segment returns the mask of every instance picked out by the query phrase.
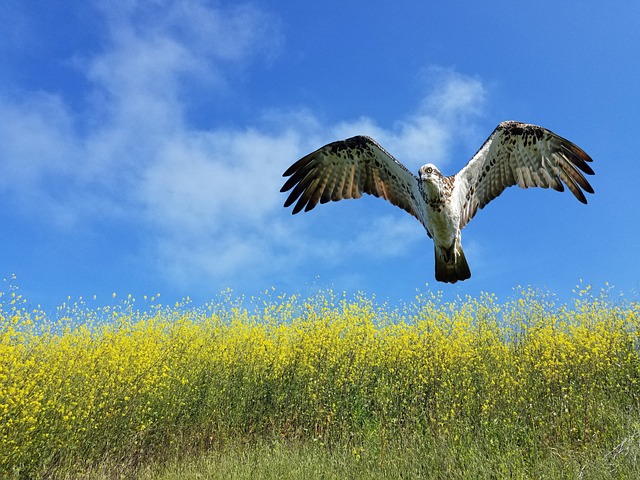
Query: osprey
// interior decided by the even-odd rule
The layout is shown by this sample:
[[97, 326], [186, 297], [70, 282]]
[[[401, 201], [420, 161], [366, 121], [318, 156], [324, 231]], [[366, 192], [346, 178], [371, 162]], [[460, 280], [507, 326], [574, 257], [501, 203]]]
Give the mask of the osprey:
[[423, 165], [417, 177], [370, 137], [358, 136], [328, 144], [300, 159], [286, 170], [282, 176], [289, 177], [281, 189], [281, 193], [293, 189], [284, 203], [285, 208], [295, 203], [292, 213], [311, 210], [319, 203], [362, 197], [362, 193], [381, 197], [411, 214], [424, 226], [429, 237], [433, 239], [435, 251], [435, 276], [437, 281], [453, 283], [470, 278], [471, 274], [461, 244], [461, 231], [478, 211], [499, 195], [508, 187], [516, 184], [523, 188], [540, 187], [563, 191], [565, 184], [580, 202], [587, 203], [583, 190], [589, 193], [595, 192], [581, 172], [592, 175], [594, 170], [587, 164], [593, 160], [578, 146], [543, 127], [507, 120], [499, 124], [482, 146], [463, 169], [453, 176], [443, 176], [433, 164]]

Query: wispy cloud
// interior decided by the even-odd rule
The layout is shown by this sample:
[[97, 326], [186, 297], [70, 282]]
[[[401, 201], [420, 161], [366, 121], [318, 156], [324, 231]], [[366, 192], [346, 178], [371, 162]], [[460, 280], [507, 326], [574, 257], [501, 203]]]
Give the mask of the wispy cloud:
[[438, 67], [428, 68], [429, 89], [419, 102], [416, 111], [408, 113], [406, 117], [396, 121], [392, 129], [385, 129], [377, 125], [373, 119], [363, 118], [338, 124], [333, 130], [337, 137], [366, 133], [375, 138], [399, 159], [408, 165], [421, 165], [428, 162], [436, 163], [441, 166], [449, 161], [453, 143], [464, 139], [465, 132], [473, 131], [474, 120], [484, 107], [487, 95], [486, 90], [479, 79], [463, 75], [451, 70]]
[[321, 142], [363, 133], [373, 136], [402, 161], [415, 166], [429, 161], [446, 162], [456, 133], [469, 126], [484, 102], [485, 90], [479, 80], [448, 71], [433, 72], [436, 83], [414, 110], [387, 130], [368, 117], [325, 126], [313, 113], [279, 107], [278, 114], [267, 112], [255, 124], [241, 129], [203, 129], [191, 123], [186, 113], [196, 100], [189, 87], [228, 90], [226, 71], [246, 67], [252, 60], [276, 55], [283, 45], [276, 18], [250, 5], [216, 9], [196, 0], [185, 2], [148, 2], [120, 1], [101, 8], [108, 37], [104, 47], [91, 58], [75, 59], [88, 84], [85, 109], [75, 111], [59, 94], [35, 92], [16, 100], [0, 93], [0, 189], [22, 204], [30, 215], [68, 226], [110, 215], [133, 223], [145, 232], [149, 267], [185, 286], [205, 281], [219, 282], [265, 276], [286, 268], [291, 269], [307, 261], [338, 262], [349, 255], [380, 256], [402, 256], [415, 240], [408, 219], [385, 215], [359, 226], [360, 231], [349, 238], [332, 238], [329, 231], [322, 239], [282, 214], [281, 173], [288, 164]]

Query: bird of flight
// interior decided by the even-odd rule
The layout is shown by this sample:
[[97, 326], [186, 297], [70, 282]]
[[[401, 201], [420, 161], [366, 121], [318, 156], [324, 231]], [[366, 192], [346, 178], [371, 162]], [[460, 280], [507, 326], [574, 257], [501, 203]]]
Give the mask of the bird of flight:
[[425, 228], [435, 247], [435, 276], [437, 281], [453, 283], [470, 278], [471, 274], [461, 244], [461, 231], [481, 208], [498, 196], [508, 187], [516, 184], [523, 188], [540, 187], [563, 191], [565, 185], [581, 203], [588, 203], [583, 192], [595, 193], [582, 172], [593, 176], [593, 169], [587, 164], [593, 160], [578, 146], [543, 127], [508, 120], [499, 124], [466, 166], [453, 176], [443, 176], [432, 163], [420, 167], [418, 176], [414, 175], [374, 140], [365, 136], [357, 136], [341, 141], [332, 142], [305, 156], [289, 167], [282, 176], [289, 177], [280, 192], [292, 190], [283, 206], [288, 207], [295, 203], [292, 213], [311, 210], [319, 203], [362, 197], [363, 193], [383, 198], [414, 216]]

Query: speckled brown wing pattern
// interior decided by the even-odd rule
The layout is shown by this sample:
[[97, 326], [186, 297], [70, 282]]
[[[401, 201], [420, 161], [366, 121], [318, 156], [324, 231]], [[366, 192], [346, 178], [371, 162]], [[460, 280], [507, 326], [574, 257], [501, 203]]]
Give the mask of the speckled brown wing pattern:
[[288, 177], [280, 192], [291, 191], [283, 206], [288, 207], [295, 203], [292, 213], [311, 210], [319, 203], [360, 198], [363, 193], [380, 197], [405, 210], [424, 224], [424, 201], [419, 191], [418, 180], [412, 173], [372, 139], [365, 136], [357, 136], [345, 140], [330, 143], [300, 159], [285, 171], [283, 176]]
[[461, 207], [460, 229], [464, 227], [474, 216], [479, 208], [482, 208], [499, 195], [509, 186], [518, 185], [523, 188], [538, 187], [563, 191], [565, 185], [581, 203], [588, 203], [583, 191], [590, 193], [595, 192], [582, 173], [591, 175], [595, 173], [587, 163], [593, 160], [579, 147], [547, 129], [534, 125], [509, 121], [500, 123], [484, 144], [465, 167], [455, 177], [455, 196]]

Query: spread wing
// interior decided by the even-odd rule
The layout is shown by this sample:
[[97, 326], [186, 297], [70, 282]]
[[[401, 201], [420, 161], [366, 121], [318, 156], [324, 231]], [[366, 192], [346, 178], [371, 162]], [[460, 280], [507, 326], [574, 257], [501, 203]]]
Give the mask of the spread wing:
[[281, 192], [292, 190], [283, 206], [288, 207], [296, 202], [292, 213], [311, 210], [319, 203], [355, 198], [359, 198], [365, 193], [380, 197], [403, 209], [415, 217], [425, 226], [423, 201], [419, 191], [418, 180], [413, 174], [372, 139], [365, 136], [357, 136], [328, 144], [300, 159], [285, 171], [283, 176], [290, 177], [282, 187]]
[[587, 162], [593, 161], [583, 150], [571, 142], [542, 127], [511, 121], [500, 123], [481, 148], [470, 161], [455, 177], [455, 196], [461, 207], [460, 229], [464, 227], [473, 217], [477, 211], [499, 195], [508, 187], [516, 184], [523, 188], [535, 187], [550, 188], [563, 192], [565, 184], [580, 202], [587, 203], [583, 190], [589, 193], [595, 192], [582, 173], [595, 174]]

